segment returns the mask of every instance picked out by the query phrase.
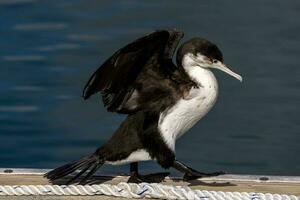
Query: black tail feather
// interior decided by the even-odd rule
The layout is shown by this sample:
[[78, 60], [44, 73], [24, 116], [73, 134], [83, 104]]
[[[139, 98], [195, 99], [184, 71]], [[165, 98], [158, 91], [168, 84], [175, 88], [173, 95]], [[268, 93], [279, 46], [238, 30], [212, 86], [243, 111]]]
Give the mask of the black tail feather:
[[79, 183], [82, 183], [92, 176], [97, 170], [100, 167], [104, 164], [105, 160], [97, 155], [93, 154], [93, 155], [86, 157], [83, 158], [79, 160], [62, 166], [50, 171], [43, 176], [47, 177], [50, 181], [55, 181], [55, 180], [63, 178], [79, 169], [81, 169], [81, 171], [69, 180], [67, 183], [68, 184], [72, 183], [74, 181], [84, 174], [86, 171], [90, 169], [90, 170], [84, 179]]
[[79, 184], [83, 184], [81, 185], [85, 184], [86, 181], [99, 169], [100, 166], [101, 168], [102, 164], [97, 163], [93, 165], [93, 167], [85, 177], [81, 180]]
[[73, 182], [86, 172], [93, 164], [94, 163], [90, 163], [86, 166], [84, 167], [86, 168], [84, 168], [77, 174], [68, 181], [67, 184], [71, 184]]
[[65, 177], [66, 176], [72, 173], [81, 167], [87, 164], [87, 161], [84, 157], [83, 159], [70, 163], [67, 164], [59, 167], [45, 174], [45, 177], [50, 178], [48, 179], [54, 180]]

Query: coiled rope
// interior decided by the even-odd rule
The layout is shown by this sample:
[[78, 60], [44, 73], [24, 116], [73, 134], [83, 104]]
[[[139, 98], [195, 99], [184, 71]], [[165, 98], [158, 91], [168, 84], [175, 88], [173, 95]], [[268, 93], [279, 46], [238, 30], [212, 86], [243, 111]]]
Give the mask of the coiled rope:
[[167, 199], [194, 200], [192, 199], [199, 200], [300, 200], [298, 196], [291, 195], [271, 194], [239, 192], [229, 192], [198, 190], [193, 190], [186, 186], [175, 186], [152, 183], [144, 183], [138, 184], [122, 182], [116, 185], [107, 184], [83, 185], [31, 185], [9, 186], [8, 185], [2, 186], [0, 184], [0, 196], [11, 196], [34, 195], [72, 195], [77, 196], [90, 195], [104, 195], [116, 197], [137, 198], [150, 198]]

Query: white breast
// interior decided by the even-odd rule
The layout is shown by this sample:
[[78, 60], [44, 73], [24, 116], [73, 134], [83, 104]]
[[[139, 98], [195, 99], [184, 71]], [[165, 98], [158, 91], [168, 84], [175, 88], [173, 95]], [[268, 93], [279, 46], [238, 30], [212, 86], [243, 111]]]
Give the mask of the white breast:
[[180, 99], [174, 106], [165, 111], [161, 113], [159, 120], [159, 130], [164, 140], [171, 150], [175, 151], [175, 143], [177, 139], [193, 126], [195, 125], [197, 121], [207, 114], [210, 109], [212, 108], [216, 101], [218, 92], [218, 86], [216, 78], [210, 70], [197, 66], [189, 68], [187, 72], [190, 76], [199, 86], [199, 88], [192, 88], [189, 93], [188, 97], [184, 99]]

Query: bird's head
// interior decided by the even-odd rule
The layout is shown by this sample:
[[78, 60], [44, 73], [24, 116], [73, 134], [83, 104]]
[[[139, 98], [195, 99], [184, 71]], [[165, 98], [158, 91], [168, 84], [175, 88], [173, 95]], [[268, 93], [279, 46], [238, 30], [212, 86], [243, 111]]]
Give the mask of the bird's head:
[[218, 47], [214, 44], [205, 39], [201, 38], [193, 38], [182, 44], [180, 48], [178, 49], [177, 58], [176, 60], [178, 65], [189, 67], [215, 68], [225, 72], [226, 73], [241, 81], [242, 81], [242, 77], [238, 74], [234, 72], [226, 66], [223, 62], [223, 56], [221, 52]]

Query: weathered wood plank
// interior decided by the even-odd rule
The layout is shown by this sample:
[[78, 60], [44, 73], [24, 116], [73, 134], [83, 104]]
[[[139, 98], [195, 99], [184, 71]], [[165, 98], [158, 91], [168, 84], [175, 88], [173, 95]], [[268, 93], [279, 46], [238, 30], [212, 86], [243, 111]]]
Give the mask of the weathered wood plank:
[[[262, 177], [260, 176], [232, 175], [224, 175], [219, 177], [207, 178], [185, 182], [178, 178], [166, 178], [161, 184], [176, 185], [182, 185], [191, 187], [192, 189], [196, 189], [212, 191], [219, 191], [242, 192], [254, 192], [286, 194], [300, 195], [300, 177], [291, 177], [269, 176]], [[43, 177], [44, 171], [28, 172], [20, 170], [15, 170], [11, 173], [2, 173], [0, 168], [0, 185], [36, 185], [51, 184], [47, 179]], [[120, 182], [125, 182], [128, 180], [128, 176], [96, 176], [88, 183], [92, 184], [103, 183], [116, 184]], [[63, 184], [65, 180], [60, 180], [54, 184]]]

